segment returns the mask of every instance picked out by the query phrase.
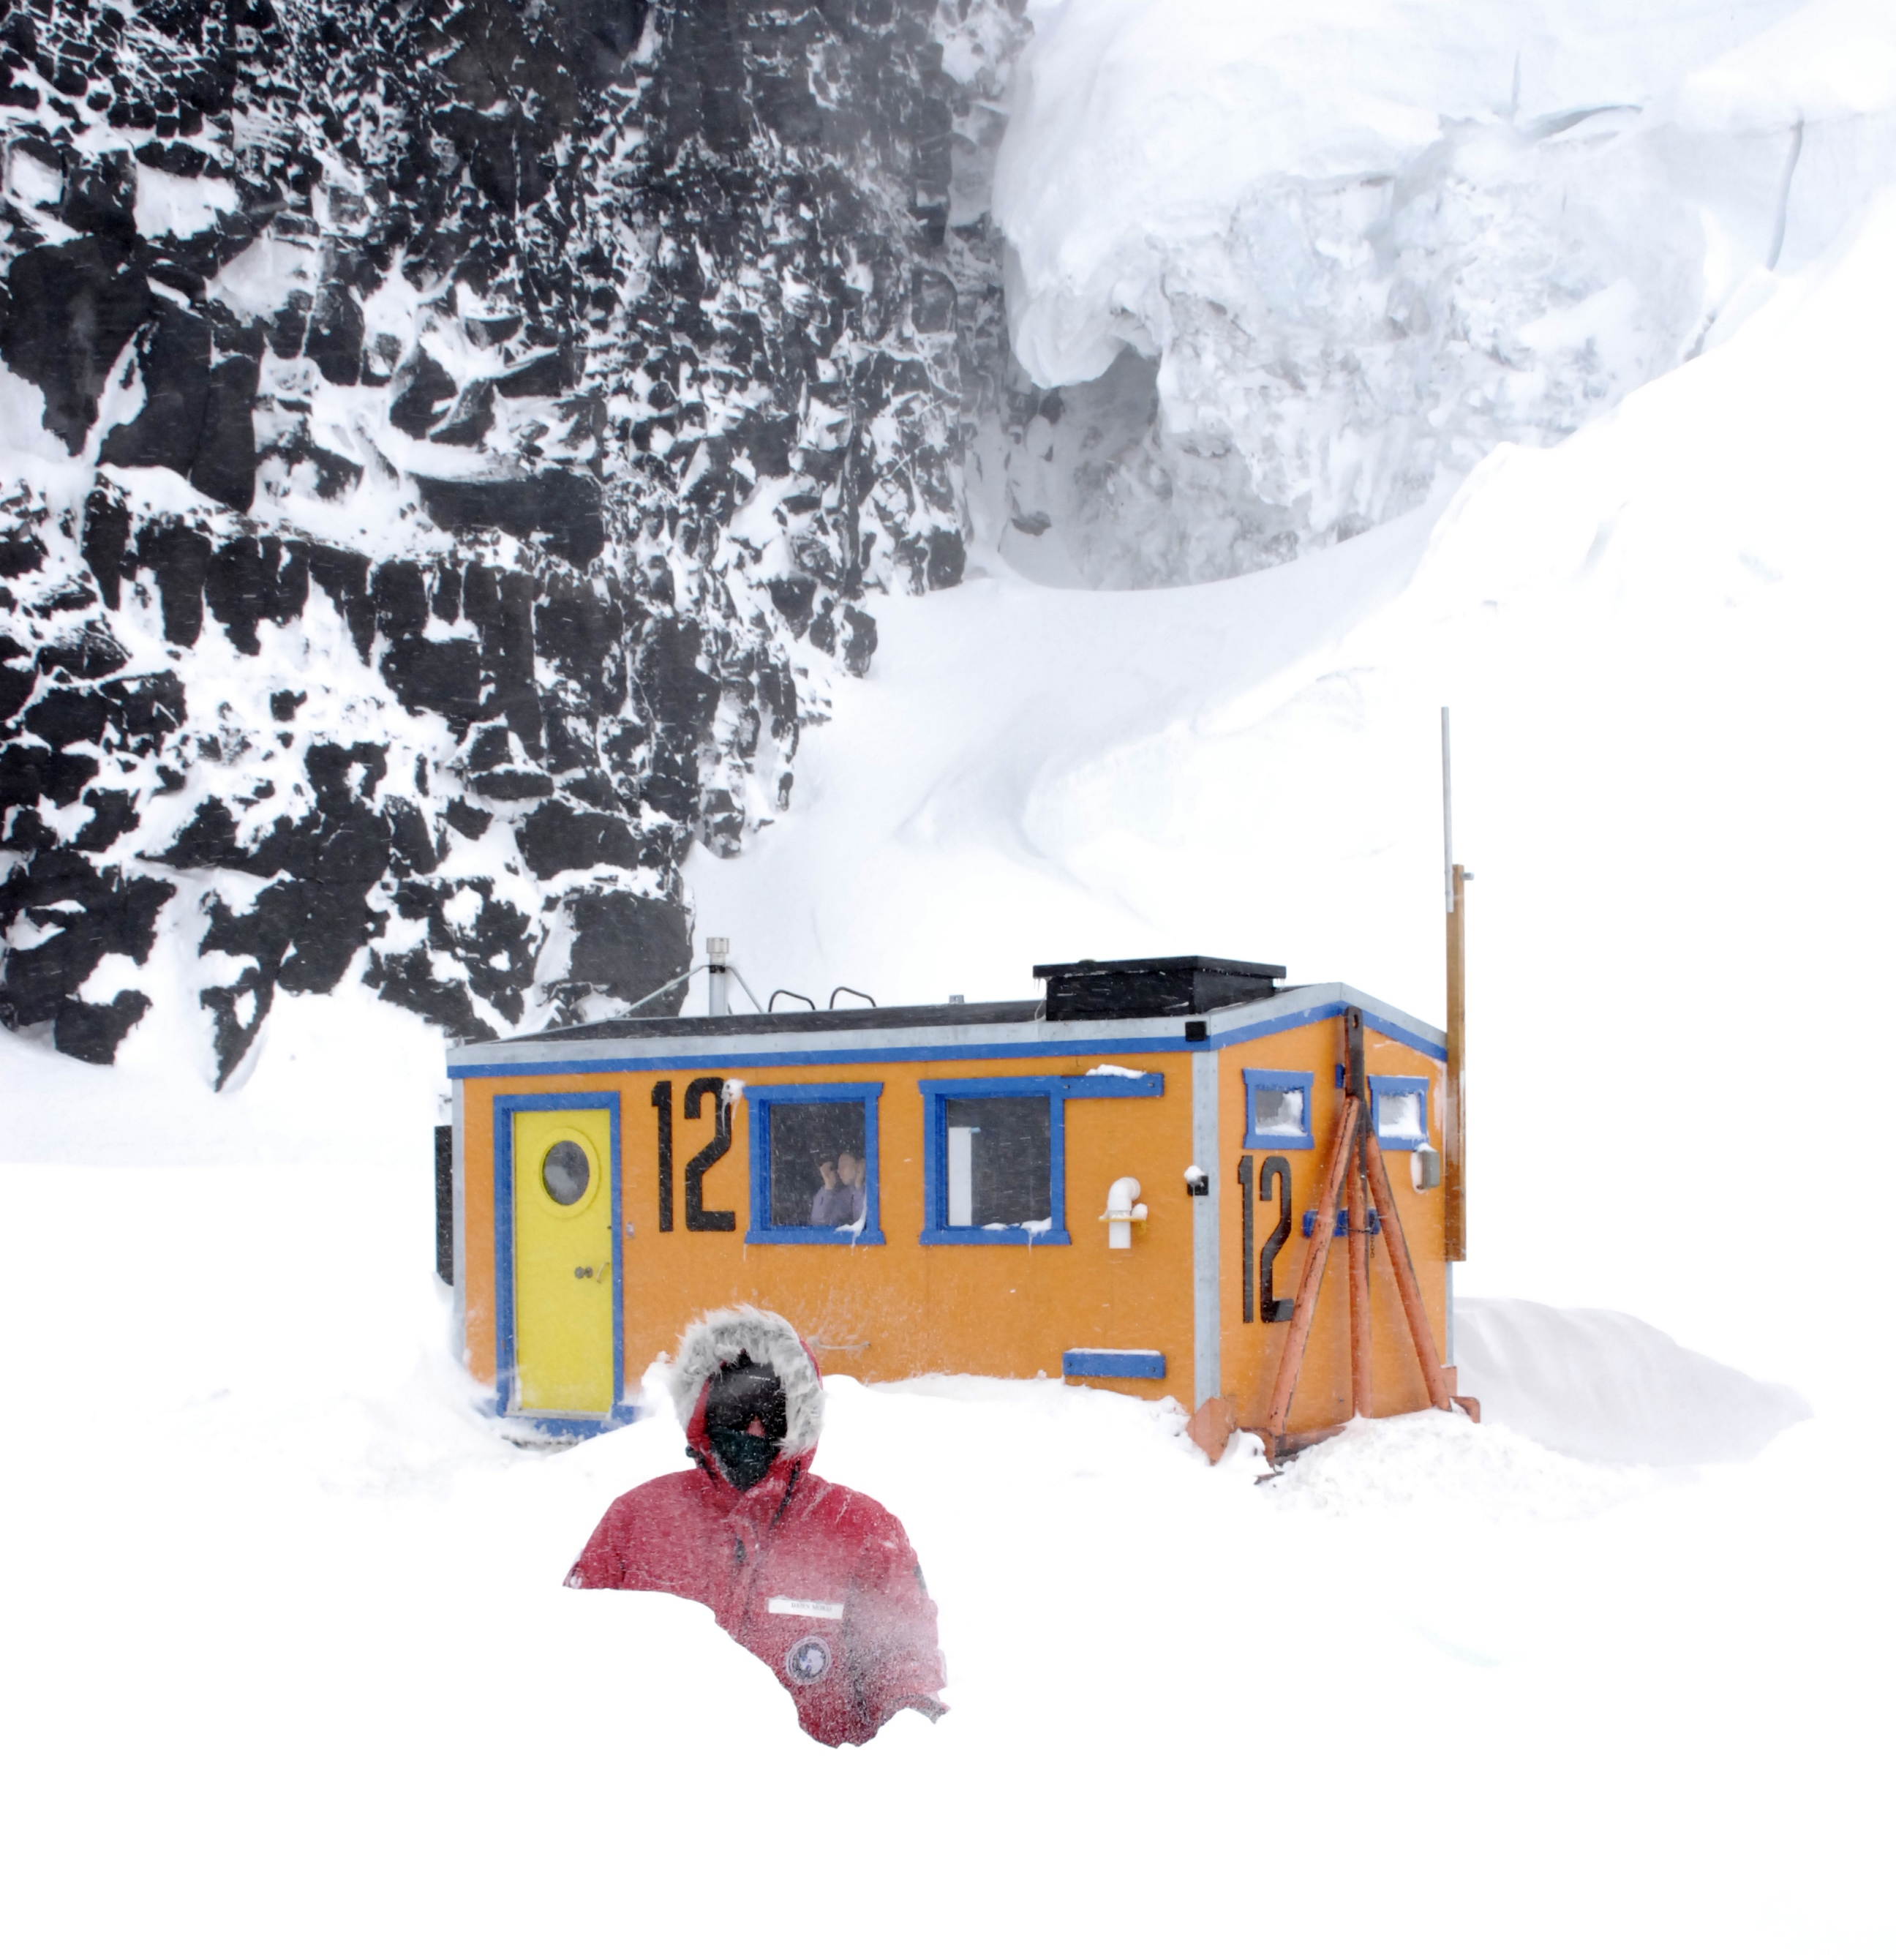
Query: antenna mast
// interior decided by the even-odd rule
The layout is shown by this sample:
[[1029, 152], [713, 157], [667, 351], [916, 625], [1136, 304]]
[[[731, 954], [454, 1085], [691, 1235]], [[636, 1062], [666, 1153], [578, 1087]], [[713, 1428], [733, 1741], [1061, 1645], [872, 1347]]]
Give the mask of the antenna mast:
[[1454, 859], [1452, 845], [1450, 711], [1446, 705], [1441, 709], [1442, 771], [1446, 943], [1447, 1052], [1443, 1118], [1444, 1257], [1452, 1263], [1465, 1260], [1465, 871]]

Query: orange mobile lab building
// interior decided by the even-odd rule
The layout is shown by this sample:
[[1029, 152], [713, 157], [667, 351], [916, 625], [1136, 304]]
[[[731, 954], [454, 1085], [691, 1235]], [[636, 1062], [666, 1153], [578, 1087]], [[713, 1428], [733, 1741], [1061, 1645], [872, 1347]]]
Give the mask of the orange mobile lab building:
[[1281, 968], [1193, 957], [1036, 967], [1045, 997], [1010, 1002], [618, 1021], [452, 1048], [451, 1265], [466, 1363], [494, 1392], [494, 1411], [556, 1434], [583, 1434], [632, 1419], [641, 1374], [699, 1312], [735, 1302], [773, 1309], [800, 1330], [826, 1370], [875, 1381], [940, 1372], [1068, 1379], [1226, 1411], [1227, 1420], [1293, 1446], [1360, 1412], [1384, 1415], [1446, 1402], [1452, 1375], [1452, 1310], [1439, 1176], [1445, 1036], [1411, 1016], [1338, 983], [1284, 987]]

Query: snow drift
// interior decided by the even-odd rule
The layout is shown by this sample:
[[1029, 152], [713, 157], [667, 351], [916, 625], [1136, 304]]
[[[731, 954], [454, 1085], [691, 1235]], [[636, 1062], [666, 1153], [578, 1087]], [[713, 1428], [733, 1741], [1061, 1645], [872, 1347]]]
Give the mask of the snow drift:
[[1498, 1422], [1552, 1449], [1599, 1462], [1667, 1465], [1748, 1460], [1786, 1426], [1809, 1418], [1809, 1405], [1793, 1389], [1764, 1382], [1688, 1349], [1633, 1316], [1599, 1309], [1561, 1310], [1525, 1301], [1457, 1301], [1456, 1352], [1462, 1389], [1480, 1398], [1484, 1421]]

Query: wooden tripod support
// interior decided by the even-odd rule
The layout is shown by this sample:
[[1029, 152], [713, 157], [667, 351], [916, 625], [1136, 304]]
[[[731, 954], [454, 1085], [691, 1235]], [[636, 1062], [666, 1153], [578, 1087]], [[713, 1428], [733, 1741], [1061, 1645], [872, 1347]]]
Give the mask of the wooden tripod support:
[[1352, 1008], [1346, 1017], [1346, 1096], [1337, 1133], [1328, 1155], [1312, 1233], [1263, 1427], [1266, 1452], [1274, 1461], [1286, 1440], [1289, 1409], [1295, 1392], [1335, 1229], [1339, 1197], [1347, 1175], [1350, 1182], [1349, 1252], [1353, 1401], [1358, 1416], [1370, 1414], [1370, 1276], [1372, 1235], [1363, 1188], [1374, 1204], [1408, 1326], [1432, 1405], [1445, 1411], [1452, 1405], [1368, 1106], [1360, 1011]]

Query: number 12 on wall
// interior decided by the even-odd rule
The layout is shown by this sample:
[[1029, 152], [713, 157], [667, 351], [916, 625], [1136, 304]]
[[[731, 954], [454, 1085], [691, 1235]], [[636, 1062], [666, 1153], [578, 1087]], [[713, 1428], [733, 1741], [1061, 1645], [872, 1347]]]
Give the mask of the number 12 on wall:
[[[723, 1078], [705, 1075], [692, 1080], [686, 1090], [682, 1114], [686, 1121], [699, 1121], [704, 1097], [713, 1098], [714, 1134], [686, 1164], [684, 1175], [686, 1229], [696, 1232], [735, 1232], [737, 1221], [735, 1211], [707, 1210], [703, 1201], [703, 1177], [730, 1149], [732, 1129], [730, 1107]], [[667, 1079], [654, 1083], [649, 1098], [657, 1115], [658, 1230], [663, 1233], [674, 1230], [673, 1163], [674, 1150], [673, 1084]]]

